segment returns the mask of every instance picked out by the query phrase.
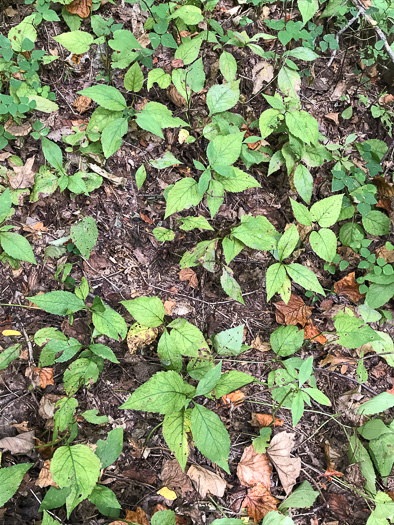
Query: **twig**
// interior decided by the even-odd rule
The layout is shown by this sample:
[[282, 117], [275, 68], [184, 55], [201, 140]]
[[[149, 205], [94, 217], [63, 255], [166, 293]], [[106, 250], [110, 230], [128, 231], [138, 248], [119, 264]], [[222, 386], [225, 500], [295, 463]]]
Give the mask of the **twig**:
[[29, 359], [30, 363], [32, 363], [34, 362], [34, 358], [32, 345], [30, 340], [26, 332], [24, 327], [22, 325], [22, 332], [25, 339], [28, 347]]
[[[362, 14], [362, 10], [360, 6], [359, 9], [357, 13], [346, 25], [346, 26], [341, 29], [337, 34], [335, 38], [339, 46], [339, 40], [341, 35], [359, 18], [360, 14]], [[334, 60], [337, 53], [337, 49], [334, 49], [332, 53], [331, 57], [326, 67], [330, 67]]]
[[[59, 517], [50, 511], [48, 510], [46, 510], [46, 512], [57, 520], [61, 523], [64, 523]], [[37, 501], [41, 504], [42, 502], [38, 496], [36, 495], [32, 489], [30, 489], [31, 494], [34, 496]]]

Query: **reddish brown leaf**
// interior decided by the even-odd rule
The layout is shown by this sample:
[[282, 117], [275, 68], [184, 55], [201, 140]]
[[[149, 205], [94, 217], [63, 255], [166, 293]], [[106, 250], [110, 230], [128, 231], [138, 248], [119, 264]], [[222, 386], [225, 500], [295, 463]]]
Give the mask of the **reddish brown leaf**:
[[44, 368], [35, 367], [34, 372], [38, 374], [41, 388], [46, 388], [46, 386], [50, 385], [54, 385], [53, 372], [53, 368]]
[[374, 366], [371, 370], [372, 375], [374, 375], [374, 377], [379, 378], [384, 377], [386, 374], [386, 365], [382, 362], [381, 361], [378, 365]]
[[334, 288], [335, 292], [339, 295], [344, 295], [354, 302], [356, 303], [365, 296], [359, 292], [359, 286], [355, 278], [355, 272], [351, 272], [346, 276], [339, 281], [334, 284]]
[[92, 100], [91, 98], [81, 95], [74, 100], [73, 105], [80, 114], [82, 114], [90, 109], [90, 107]]
[[[271, 414], [252, 413], [252, 417], [251, 424], [256, 427], [261, 428], [270, 426], [273, 420], [273, 418]], [[275, 421], [273, 426], [281, 426], [285, 423], [284, 422], [283, 420], [279, 418], [275, 418]]]
[[53, 481], [52, 476], [50, 470], [50, 465], [51, 461], [50, 460], [46, 460], [39, 474], [39, 476], [35, 483], [35, 485], [41, 488], [44, 488], [49, 486], [53, 486], [57, 488], [59, 488], [57, 484]]
[[137, 507], [136, 511], [126, 510], [126, 515], [125, 520], [134, 523], [141, 525], [149, 525], [149, 522], [146, 514], [141, 507]]
[[377, 176], [373, 178], [373, 182], [378, 189], [379, 193], [382, 198], [386, 197], [390, 198], [394, 196], [394, 187], [393, 185], [388, 183], [384, 178], [384, 177]]
[[69, 4], [65, 6], [65, 9], [72, 14], [80, 16], [82, 18], [87, 18], [90, 14], [90, 10], [92, 6], [92, 0], [75, 0]]
[[250, 487], [260, 484], [264, 484], [268, 489], [271, 485], [271, 481], [272, 467], [268, 457], [266, 454], [260, 454], [256, 452], [252, 445], [245, 448], [242, 456], [237, 468], [237, 475], [242, 485]]
[[333, 121], [334, 122], [338, 125], [339, 125], [339, 113], [329, 113], [325, 115], [325, 119], [326, 118]]
[[167, 300], [162, 304], [164, 305], [165, 315], [168, 316], [172, 316], [172, 311], [173, 309], [176, 305], [176, 301], [172, 300]]
[[324, 474], [322, 474], [323, 477], [327, 477], [328, 481], [332, 482], [332, 476], [341, 477], [343, 477], [343, 473], [340, 472], [335, 470], [329, 469], [327, 469]]
[[239, 390], [238, 390], [226, 395], [225, 395], [221, 397], [220, 406], [234, 406], [239, 405], [244, 401], [245, 395], [244, 393]]
[[349, 515], [350, 510], [348, 500], [344, 495], [335, 493], [331, 493], [327, 495], [327, 502], [329, 506], [330, 510], [334, 515], [342, 520], [342, 522], [346, 522]]
[[184, 66], [183, 60], [181, 59], [174, 59], [171, 63], [172, 67], [175, 69], [180, 68]]
[[394, 395], [394, 384], [391, 389], [385, 391], [388, 392], [390, 394]]
[[157, 478], [156, 474], [154, 470], [147, 469], [143, 469], [139, 468], [140, 469], [129, 469], [122, 472], [122, 475], [126, 477], [134, 480], [152, 485], [156, 484]]
[[269, 490], [264, 484], [260, 483], [252, 488], [248, 493], [243, 502], [242, 505], [243, 508], [247, 508], [249, 516], [254, 519], [255, 523], [257, 523], [265, 517], [268, 512], [277, 510], [277, 505], [279, 502], [276, 498], [272, 496]]
[[[342, 366], [341, 371], [341, 373], [345, 373], [347, 369], [347, 364], [356, 364], [356, 360], [342, 356], [339, 354], [336, 355], [328, 354], [325, 359], [319, 362], [319, 367], [323, 367], [326, 365], [331, 365], [327, 368], [330, 370], [335, 370], [336, 367], [340, 365]], [[346, 368], [343, 372], [342, 369], [344, 367]]]
[[327, 341], [327, 339], [313, 323], [309, 320], [307, 324], [305, 325], [304, 330], [304, 339], [307, 339], [321, 344], [325, 344]]
[[300, 324], [303, 328], [312, 314], [312, 308], [305, 305], [303, 299], [293, 294], [292, 293], [288, 304], [284, 303], [284, 301], [280, 301], [274, 304], [277, 310], [276, 313], [276, 319], [279, 324], [291, 325], [295, 325]]
[[391, 205], [391, 199], [380, 199], [376, 204], [376, 206], [383, 209], [388, 212], [389, 216], [393, 211]]
[[189, 281], [189, 285], [194, 288], [198, 288], [198, 279], [196, 274], [192, 268], [185, 268], [180, 271], [178, 275], [180, 280], [183, 281]]
[[150, 225], [154, 223], [154, 220], [151, 219], [146, 215], [141, 212], [139, 212], [141, 219], [148, 224], [150, 224]]

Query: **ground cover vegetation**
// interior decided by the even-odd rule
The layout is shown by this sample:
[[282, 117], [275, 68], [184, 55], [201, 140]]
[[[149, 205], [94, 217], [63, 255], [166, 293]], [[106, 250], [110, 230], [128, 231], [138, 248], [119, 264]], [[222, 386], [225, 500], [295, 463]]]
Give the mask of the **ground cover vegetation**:
[[180, 2], [153, 0], [0, 0], [0, 522], [8, 524], [64, 523], [166, 525], [243, 525], [394, 524], [394, 327], [394, 180], [393, 139], [394, 91], [394, 5], [392, 0], [185, 0]]

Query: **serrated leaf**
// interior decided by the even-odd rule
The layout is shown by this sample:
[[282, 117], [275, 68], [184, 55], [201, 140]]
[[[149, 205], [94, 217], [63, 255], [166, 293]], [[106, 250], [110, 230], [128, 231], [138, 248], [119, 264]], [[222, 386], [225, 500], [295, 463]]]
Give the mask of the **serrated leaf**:
[[168, 167], [180, 164], [184, 164], [182, 162], [177, 159], [176, 158], [171, 152], [167, 150], [162, 157], [156, 159], [152, 159], [148, 162], [155, 168], [159, 170], [164, 169]]
[[270, 339], [271, 346], [273, 351], [278, 355], [282, 357], [285, 357], [293, 354], [300, 349], [303, 343], [304, 339], [304, 330], [299, 330], [296, 326], [290, 325], [288, 326], [282, 326], [277, 329], [271, 334]]
[[278, 293], [286, 279], [286, 273], [285, 269], [283, 265], [279, 263], [274, 263], [267, 269], [266, 276], [267, 301], [269, 301], [275, 293]]
[[312, 271], [300, 264], [296, 263], [291, 264], [286, 266], [286, 270], [290, 278], [298, 284], [305, 288], [306, 290], [310, 290], [325, 296], [325, 293], [318, 280], [316, 276]]
[[261, 138], [264, 139], [270, 135], [278, 126], [279, 118], [281, 114], [279, 110], [272, 108], [266, 110], [260, 115], [259, 122], [259, 126]]
[[322, 259], [327, 262], [332, 262], [336, 254], [337, 248], [337, 240], [336, 236], [333, 231], [325, 228], [323, 228], [318, 231], [312, 231], [309, 238], [309, 241], [314, 252]]
[[220, 279], [221, 285], [223, 289], [228, 295], [228, 296], [244, 305], [245, 304], [243, 299], [242, 294], [241, 288], [237, 281], [234, 279], [232, 270], [228, 267], [225, 267], [222, 274]]
[[362, 223], [366, 231], [370, 234], [376, 236], [380, 236], [385, 235], [390, 233], [390, 218], [383, 213], [377, 210], [371, 210], [367, 215], [362, 217]]
[[360, 319], [341, 312], [336, 315], [334, 323], [336, 330], [336, 332], [339, 337], [338, 343], [341, 345], [351, 349], [360, 347], [368, 343], [375, 341], [380, 341], [381, 337], [370, 326], [366, 324]]
[[255, 381], [254, 377], [248, 374], [234, 370], [232, 370], [221, 375], [221, 376], [215, 387], [215, 397], [218, 399], [242, 387]]
[[291, 225], [284, 233], [281, 237], [278, 243], [277, 249], [278, 249], [279, 260], [282, 261], [290, 256], [293, 252], [299, 240], [299, 234], [297, 229], [295, 225]]
[[93, 360], [85, 358], [79, 358], [71, 364], [64, 373], [63, 379], [65, 392], [70, 396], [76, 393], [80, 387], [95, 383], [99, 377], [100, 371], [97, 365]]
[[96, 222], [93, 217], [85, 217], [80, 221], [72, 225], [70, 229], [70, 235], [73, 242], [81, 253], [81, 256], [88, 259], [92, 250], [97, 242], [98, 235], [98, 231], [97, 227]]
[[311, 199], [313, 188], [313, 178], [311, 174], [307, 168], [300, 163], [294, 171], [293, 179], [294, 185], [298, 193], [303, 200], [309, 205]]
[[197, 206], [203, 198], [199, 191], [197, 182], [192, 178], [186, 177], [175, 184], [168, 193], [165, 217], [166, 218], [175, 213], [184, 209], [188, 209], [193, 206]]
[[106, 468], [117, 460], [121, 453], [123, 448], [123, 427], [119, 427], [114, 429], [109, 432], [106, 440], [97, 440], [97, 447], [95, 453], [99, 459], [101, 463], [101, 468]]
[[123, 118], [119, 118], [110, 122], [102, 131], [101, 140], [104, 155], [107, 159], [114, 154], [119, 149], [122, 144], [122, 137], [127, 134], [128, 128], [128, 123], [127, 119]]
[[312, 223], [312, 217], [310, 211], [301, 203], [299, 203], [294, 200], [290, 198], [290, 201], [294, 215], [296, 219], [300, 224], [310, 226]]
[[93, 311], [92, 316], [92, 321], [95, 328], [102, 334], [104, 334], [113, 339], [119, 340], [119, 335], [123, 341], [127, 334], [127, 326], [124, 320], [121, 315], [112, 309], [110, 307], [106, 306], [103, 312], [99, 311]]
[[125, 75], [124, 80], [124, 86], [128, 91], [137, 92], [141, 90], [143, 86], [144, 78], [140, 65], [136, 61], [129, 69]]
[[123, 96], [120, 91], [115, 88], [111, 86], [103, 85], [96, 85], [82, 90], [78, 92], [78, 94], [86, 96], [92, 99], [98, 104], [104, 108], [113, 111], [123, 111], [127, 106], [126, 102]]
[[70, 313], [74, 313], [85, 308], [85, 303], [71, 292], [61, 291], [54, 291], [48, 293], [26, 298], [46, 312], [57, 315], [67, 315]]
[[220, 57], [219, 62], [220, 71], [227, 82], [234, 81], [236, 76], [237, 70], [237, 64], [234, 56], [230, 53], [223, 51]]
[[310, 211], [313, 221], [318, 223], [321, 226], [326, 228], [331, 226], [336, 223], [340, 214], [342, 205], [343, 195], [335, 195], [321, 200], [316, 203], [311, 207]]
[[235, 106], [239, 100], [240, 93], [239, 90], [239, 80], [219, 85], [217, 84], [211, 87], [208, 91], [206, 98], [206, 102], [208, 106], [210, 114], [211, 115], [223, 112], [228, 110]]
[[9, 255], [15, 259], [28, 262], [33, 264], [37, 264], [34, 255], [33, 251], [29, 243], [26, 238], [21, 235], [10, 232], [0, 232], [0, 243], [3, 250]]
[[52, 38], [59, 43], [64, 47], [71, 53], [76, 54], [81, 54], [86, 53], [89, 49], [94, 40], [93, 35], [89, 33], [84, 31], [78, 30], [74, 31], [63, 33]]
[[31, 467], [33, 463], [21, 463], [10, 467], [0, 468], [0, 484], [1, 488], [0, 497], [0, 508], [15, 494], [19, 487], [22, 481], [24, 475]]
[[173, 452], [183, 471], [185, 470], [186, 465], [189, 453], [189, 449], [187, 433], [190, 431], [190, 419], [191, 409], [186, 410], [184, 409], [181, 411], [166, 415], [164, 419], [162, 431], [163, 431], [163, 436], [169, 448]]
[[158, 297], [141, 297], [134, 299], [125, 301], [121, 301], [121, 303], [136, 320], [138, 322], [144, 326], [151, 327], [157, 327], [164, 323], [163, 322], [165, 313], [163, 304]]
[[222, 356], [234, 356], [239, 355], [242, 351], [243, 336], [244, 324], [236, 327], [220, 332], [213, 337], [213, 345], [217, 353]]

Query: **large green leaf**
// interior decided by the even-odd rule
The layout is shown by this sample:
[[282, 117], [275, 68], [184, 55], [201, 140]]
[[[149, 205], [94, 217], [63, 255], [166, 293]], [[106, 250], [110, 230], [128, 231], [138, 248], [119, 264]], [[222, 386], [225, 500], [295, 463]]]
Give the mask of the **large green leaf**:
[[309, 205], [311, 199], [313, 188], [313, 178], [310, 172], [306, 167], [301, 164], [299, 164], [294, 172], [293, 179], [294, 185], [298, 193], [303, 200]]
[[284, 266], [280, 263], [274, 263], [267, 269], [266, 276], [266, 281], [267, 301], [269, 301], [275, 293], [279, 292], [283, 284], [286, 280], [286, 272]]
[[187, 320], [178, 318], [168, 325], [168, 328], [172, 328], [171, 337], [176, 348], [179, 354], [185, 355], [191, 357], [197, 357], [202, 352], [208, 351], [208, 346], [203, 334], [196, 326], [188, 322]]
[[364, 403], [358, 408], [358, 413], [364, 415], [370, 415], [377, 414], [394, 407], [394, 395], [387, 392], [383, 392]]
[[65, 391], [68, 395], [72, 395], [76, 393], [80, 387], [91, 384], [96, 382], [99, 376], [100, 371], [96, 363], [91, 359], [83, 358], [79, 358], [72, 363], [66, 370], [63, 377]]
[[313, 17], [318, 10], [319, 8], [319, 4], [318, 0], [298, 0], [297, 5], [298, 3], [298, 9], [300, 10], [303, 22], [305, 24]]
[[122, 137], [127, 134], [128, 127], [128, 123], [127, 119], [123, 118], [119, 118], [112, 121], [104, 128], [102, 133], [101, 140], [104, 155], [107, 159], [114, 154], [118, 150], [122, 144]]
[[210, 115], [223, 112], [228, 110], [235, 106], [239, 99], [240, 94], [239, 89], [239, 80], [219, 85], [217, 84], [211, 87], [208, 92], [206, 98], [206, 102], [209, 109]]
[[318, 123], [316, 119], [306, 111], [291, 111], [286, 113], [285, 118], [286, 124], [291, 134], [298, 138], [307, 144], [317, 144], [319, 136], [319, 132]]
[[210, 142], [207, 149], [207, 155], [210, 163], [214, 168], [215, 165], [222, 166], [234, 164], [237, 160], [241, 152], [242, 143], [244, 135], [244, 132], [236, 132], [225, 136], [219, 135]]
[[269, 221], [269, 220], [262, 216], [253, 217], [244, 215], [241, 219], [241, 225], [237, 227], [232, 231], [232, 235], [249, 247], [258, 250], [271, 250], [277, 248], [277, 240], [278, 234], [273, 225]]
[[103, 108], [113, 111], [123, 111], [127, 105], [125, 100], [123, 96], [120, 91], [113, 87], [102, 84], [89, 87], [78, 92], [78, 94], [86, 96], [92, 99]]
[[179, 411], [165, 416], [162, 429], [164, 438], [169, 448], [173, 452], [183, 471], [185, 470], [186, 465], [189, 453], [189, 449], [187, 433], [190, 429], [190, 419], [191, 409], [183, 409]]
[[52, 38], [66, 48], [70, 53], [77, 54], [81, 54], [86, 53], [89, 49], [91, 44], [93, 43], [94, 37], [93, 35], [89, 33], [84, 31], [76, 30], [77, 31], [66, 32]]
[[85, 303], [75, 295], [70, 292], [62, 291], [55, 291], [27, 298], [41, 309], [49, 313], [57, 315], [67, 315], [81, 310], [85, 308]]
[[137, 124], [143, 129], [152, 133], [164, 139], [164, 136], [162, 130], [163, 128], [185, 126], [187, 128], [188, 124], [178, 117], [173, 117], [171, 111], [164, 105], [157, 102], [148, 102], [145, 106], [143, 110], [137, 115], [136, 120]]
[[279, 356], [284, 357], [294, 354], [298, 350], [300, 349], [304, 341], [304, 330], [299, 330], [296, 326], [291, 325], [287, 326], [282, 326], [277, 329], [271, 334], [270, 339], [271, 346], [273, 351]]
[[135, 92], [139, 92], [142, 88], [144, 80], [144, 77], [140, 65], [136, 61], [129, 69], [125, 75], [124, 80], [124, 84], [125, 88], [129, 91]]
[[35, 13], [31, 15], [23, 18], [22, 22], [15, 26], [11, 28], [8, 34], [8, 38], [11, 43], [11, 46], [14, 51], [19, 52], [23, 51], [22, 44], [26, 38], [32, 42], [35, 42], [37, 38], [37, 32], [34, 26]]
[[24, 475], [31, 467], [33, 463], [23, 463], [4, 468], [0, 468], [0, 484], [1, 488], [0, 495], [0, 508], [14, 495], [22, 481]]
[[219, 398], [252, 382], [256, 380], [254, 377], [246, 373], [233, 370], [221, 375], [219, 380], [214, 389], [215, 391], [215, 397]]
[[90, 502], [94, 504], [102, 514], [112, 517], [119, 517], [121, 506], [118, 501], [114, 492], [106, 486], [97, 484], [88, 498]]
[[22, 346], [21, 344], [17, 344], [10, 347], [0, 352], [0, 370], [2, 370], [6, 369], [11, 362], [19, 358]]
[[342, 205], [343, 195], [342, 194], [336, 195], [320, 200], [311, 207], [310, 212], [312, 216], [312, 220], [319, 223], [318, 224], [322, 227], [326, 228], [331, 226], [336, 223], [340, 214]]
[[240, 286], [233, 276], [233, 271], [227, 266], [223, 268], [223, 272], [220, 279], [221, 285], [223, 289], [228, 295], [230, 297], [240, 303], [245, 305], [242, 295], [242, 291]]
[[241, 325], [221, 332], [217, 334], [213, 337], [213, 345], [217, 353], [222, 356], [234, 356], [239, 355], [242, 351], [243, 335], [244, 325]]
[[109, 432], [106, 440], [97, 440], [97, 447], [95, 453], [99, 459], [101, 463], [101, 468], [105, 468], [112, 464], [117, 460], [121, 453], [123, 449], [123, 427], [117, 427]]
[[305, 481], [300, 484], [286, 500], [281, 503], [278, 509], [283, 512], [289, 508], [309, 508], [314, 502], [319, 495], [319, 491], [314, 491], [309, 481]]
[[356, 432], [350, 439], [349, 446], [349, 463], [352, 464], [356, 463], [360, 463], [362, 473], [366, 479], [365, 490], [370, 493], [375, 494], [376, 492], [376, 477], [374, 468], [371, 460], [369, 455], [367, 451], [361, 442]]
[[358, 348], [368, 343], [375, 341], [380, 341], [381, 337], [368, 325], [364, 324], [363, 320], [344, 313], [345, 312], [340, 312], [335, 317], [334, 323], [337, 334], [339, 337], [338, 344], [351, 349]]
[[271, 108], [266, 110], [260, 115], [259, 122], [260, 135], [263, 140], [270, 135], [277, 127], [279, 122], [279, 118], [281, 114], [279, 110]]
[[34, 255], [33, 251], [29, 243], [26, 238], [21, 235], [10, 232], [0, 232], [0, 243], [3, 250], [9, 255], [15, 259], [22, 261], [26, 261], [33, 264], [37, 264]]
[[187, 399], [193, 396], [195, 389], [184, 381], [179, 374], [173, 371], [167, 371], [165, 372], [158, 372], [142, 385], [136, 389], [126, 402], [119, 408], [126, 409], [141, 410], [147, 412], [154, 412], [162, 414], [170, 414], [181, 410], [185, 405]]
[[164, 317], [165, 313], [163, 304], [158, 297], [139, 297], [135, 299], [120, 302], [136, 320], [136, 321], [145, 326], [150, 327], [157, 327], [163, 324]]
[[92, 314], [92, 321], [95, 328], [102, 334], [104, 334], [113, 339], [118, 340], [120, 335], [122, 340], [126, 337], [127, 333], [127, 326], [122, 316], [112, 309], [106, 305], [104, 312], [98, 311], [94, 311]]
[[362, 223], [365, 229], [368, 233], [372, 235], [379, 236], [385, 235], [390, 233], [390, 218], [383, 213], [377, 210], [371, 210], [367, 215], [362, 217]]
[[11, 196], [9, 188], [7, 188], [0, 196], [0, 223], [2, 223], [10, 214], [12, 206]]
[[291, 264], [286, 266], [286, 270], [290, 278], [298, 284], [305, 288], [306, 290], [310, 290], [320, 294], [325, 295], [324, 291], [319, 282], [315, 274], [310, 270], [304, 266], [300, 264], [296, 263]]
[[336, 254], [337, 248], [337, 240], [336, 236], [333, 231], [325, 228], [323, 228], [318, 231], [312, 231], [310, 235], [309, 241], [314, 252], [322, 259], [327, 262], [332, 262]]
[[70, 229], [70, 235], [73, 242], [80, 252], [82, 256], [87, 259], [90, 257], [90, 254], [95, 245], [97, 241], [98, 235], [98, 231], [96, 222], [94, 218], [87, 216], [80, 221], [72, 225]]
[[369, 446], [369, 450], [371, 454], [373, 460], [381, 476], [389, 476], [394, 462], [394, 456], [393, 452], [394, 444], [394, 435], [393, 431], [388, 433], [384, 434], [377, 439], [370, 441]]
[[167, 197], [167, 203], [165, 217], [166, 218], [175, 213], [199, 204], [202, 200], [202, 196], [199, 191], [197, 182], [192, 177], [186, 177], [175, 184], [170, 190]]
[[293, 252], [296, 247], [299, 240], [299, 234], [296, 225], [291, 225], [284, 233], [281, 237], [277, 245], [279, 260], [282, 261], [290, 256]]

